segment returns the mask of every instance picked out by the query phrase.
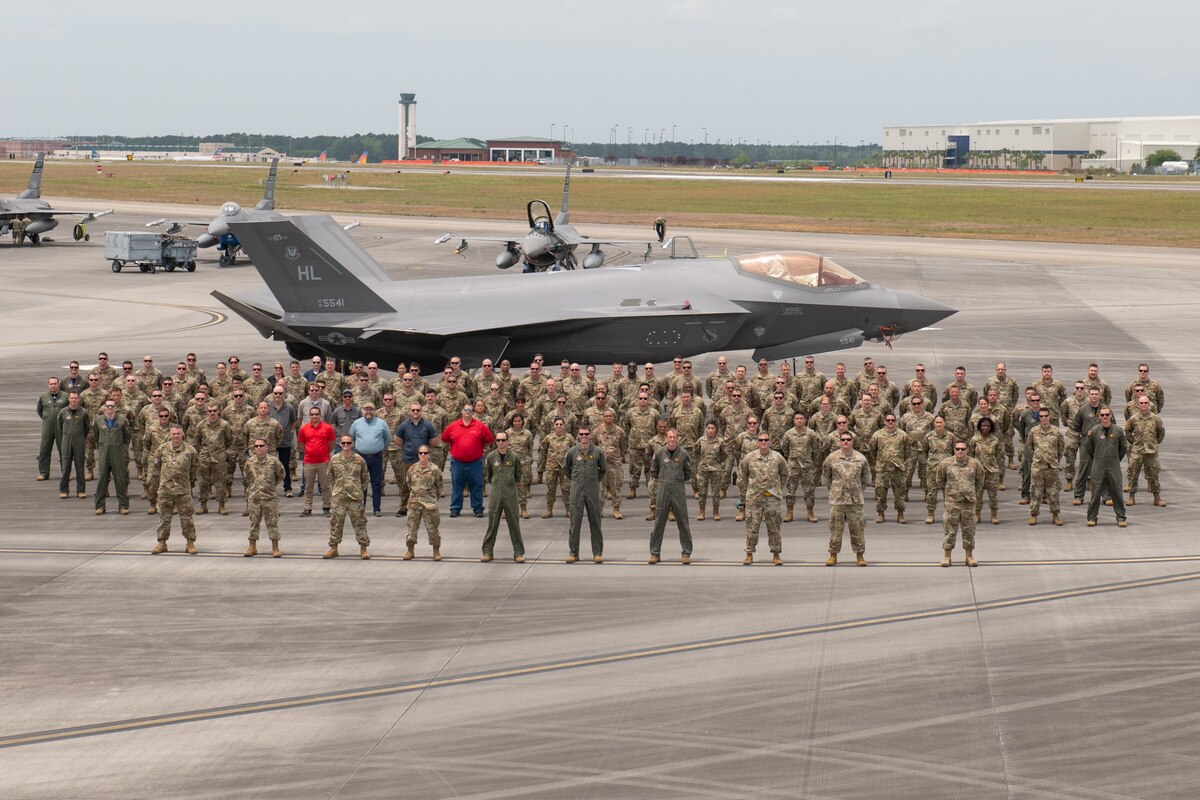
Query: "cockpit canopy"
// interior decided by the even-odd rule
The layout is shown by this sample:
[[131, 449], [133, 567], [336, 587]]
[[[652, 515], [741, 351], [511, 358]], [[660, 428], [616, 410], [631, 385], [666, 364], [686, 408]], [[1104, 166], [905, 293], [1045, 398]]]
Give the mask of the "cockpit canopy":
[[227, 202], [221, 206], [220, 211], [221, 215], [227, 217], [232, 217], [238, 215], [241, 210], [239, 205], [234, 202]]
[[862, 285], [866, 282], [830, 258], [806, 251], [787, 251], [783, 252], [760, 253], [734, 257], [737, 264], [746, 272], [785, 281], [802, 286], [815, 287]]

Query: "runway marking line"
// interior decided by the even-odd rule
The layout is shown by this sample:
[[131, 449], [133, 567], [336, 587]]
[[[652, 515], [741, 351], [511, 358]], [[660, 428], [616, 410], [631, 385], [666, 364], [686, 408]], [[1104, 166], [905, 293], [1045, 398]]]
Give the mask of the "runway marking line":
[[325, 704], [373, 698], [515, 678], [707, 650], [869, 628], [877, 626], [1013, 608], [1056, 601], [1132, 590], [1167, 586], [1200, 580], [1200, 571], [1155, 578], [1096, 585], [952, 606], [711, 639], [673, 644], [502, 669], [429, 680], [409, 682], [174, 713], [0, 737], [0, 749], [37, 744], [245, 715], [311, 707]]
[[[1191, 555], [1062, 559], [980, 561], [980, 567], [1069, 566], [1177, 563], [1200, 561], [1200, 554]], [[26, 548], [0, 548], [0, 555], [65, 555], [196, 558], [245, 558], [241, 551], [201, 551], [194, 556], [188, 556], [181, 550], [155, 555], [145, 550]], [[529, 558], [522, 564], [515, 564], [510, 558], [496, 557], [489, 567], [511, 564], [515, 566], [552, 565], [567, 566], [562, 558]], [[912, 562], [871, 561], [869, 566], [915, 568], [940, 566], [939, 560]], [[723, 567], [745, 568], [741, 560], [693, 560], [688, 568]], [[824, 560], [814, 561], [786, 561], [782, 567], [827, 569]], [[323, 560], [321, 553], [285, 553], [280, 560]], [[620, 566], [649, 566], [645, 560], [606, 559], [603, 565]], [[483, 564], [476, 558], [457, 556], [442, 558], [443, 563]], [[372, 555], [370, 561], [404, 562], [402, 555]], [[683, 567], [678, 561], [668, 558], [654, 566], [658, 568]], [[768, 559], [754, 563], [756, 568], [775, 568]], [[430, 556], [417, 556], [412, 562], [432, 562]], [[352, 553], [348, 553], [343, 560], [354, 561], [360, 560]], [[838, 568], [858, 568], [851, 562], [847, 561]], [[582, 557], [577, 567], [584, 569], [589, 561]], [[257, 560], [267, 560], [265, 551]], [[963, 564], [960, 559], [956, 566]]]

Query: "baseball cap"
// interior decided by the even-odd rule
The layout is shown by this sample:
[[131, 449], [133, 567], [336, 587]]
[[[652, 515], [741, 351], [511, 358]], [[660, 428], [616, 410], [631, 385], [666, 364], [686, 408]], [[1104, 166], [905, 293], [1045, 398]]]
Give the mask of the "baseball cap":
[[353, 393], [351, 390], [347, 389], [342, 392], [342, 396], [345, 397], [349, 396], [353, 397]]
[[375, 405], [371, 402], [366, 402], [360, 407], [364, 410], [368, 409], [375, 410]]

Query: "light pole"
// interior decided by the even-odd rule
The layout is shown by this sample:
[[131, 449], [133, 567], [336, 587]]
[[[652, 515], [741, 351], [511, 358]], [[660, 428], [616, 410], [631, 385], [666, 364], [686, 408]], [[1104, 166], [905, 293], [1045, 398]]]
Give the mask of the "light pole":
[[672, 124], [672, 142], [671, 155], [674, 156], [674, 151], [676, 132], [676, 124]]
[[552, 122], [550, 125], [550, 139], [553, 143], [554, 137], [554, 133], [555, 123]]
[[836, 135], [833, 140], [833, 168], [836, 170], [838, 166], [838, 139]]
[[707, 152], [708, 136], [707, 127], [702, 128], [704, 138], [703, 159], [706, 163], [707, 160]]

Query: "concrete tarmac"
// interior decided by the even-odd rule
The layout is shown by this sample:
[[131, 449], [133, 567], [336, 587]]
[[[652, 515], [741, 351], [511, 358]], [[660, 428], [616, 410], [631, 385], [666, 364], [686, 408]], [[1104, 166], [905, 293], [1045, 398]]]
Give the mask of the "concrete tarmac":
[[[1145, 360], [1166, 391], [1162, 509], [1142, 490], [1123, 530], [1105, 508], [1095, 529], [1063, 494], [1065, 527], [1029, 526], [1010, 472], [997, 526], [979, 526], [976, 569], [940, 567], [942, 523], [925, 526], [920, 488], [912, 491], [907, 524], [867, 524], [867, 567], [825, 567], [828, 505], [818, 489], [818, 522], [784, 525], [783, 567], [771, 567], [764, 537], [755, 566], [741, 567], [745, 530], [728, 498], [720, 522], [692, 522], [696, 562], [680, 566], [669, 527], [662, 565], [649, 566], [645, 490], [622, 504], [623, 521], [604, 516], [605, 565], [566, 565], [566, 520], [541, 520], [544, 487], [536, 486], [524, 534], [529, 562], [514, 565], [503, 530], [493, 564], [478, 563], [483, 521], [442, 516], [445, 561], [435, 564], [425, 541], [407, 563], [394, 489], [382, 500], [387, 516], [369, 519], [372, 561], [348, 557], [323, 562], [327, 520], [298, 517], [302, 500], [281, 499], [284, 559], [242, 558], [247, 527], [239, 485], [228, 516], [197, 516], [200, 556], [185, 556], [177, 522], [168, 555], [150, 556], [155, 526], [135, 480], [131, 516], [93, 515], [93, 500], [58, 500], [57, 479], [36, 484], [37, 396], [73, 357], [89, 367], [103, 348], [116, 364], [152, 353], [162, 370], [194, 350], [206, 370], [232, 353], [267, 366], [288, 356], [208, 296], [262, 285], [252, 265], [218, 269], [215, 252], [204, 251], [196, 273], [112, 273], [102, 253], [104, 229], [131, 230], [174, 209], [139, 203], [91, 225], [92, 243], [57, 242], [17, 249], [1, 242], [0, 427], [11, 456], [0, 463], [5, 522], [0, 527], [0, 794], [2, 798], [785, 797], [830, 798], [1192, 798], [1200, 789], [1200, 553], [1191, 522], [1200, 471], [1192, 458], [1200, 433], [1185, 407], [1200, 378], [1189, 335], [1200, 327], [1200, 252], [1188, 250], [684, 230], [707, 256], [770, 249], [815, 249], [891, 289], [923, 293], [962, 310], [933, 330], [816, 358], [825, 373], [843, 359], [854, 375], [869, 354], [899, 383], [922, 361], [940, 387], [963, 365], [978, 388], [1000, 358], [1024, 385], [1045, 361], [1069, 384], [1094, 360], [1118, 396]], [[491, 273], [495, 251], [480, 244], [461, 257], [431, 242], [440, 233], [520, 231], [522, 223], [370, 218], [351, 234], [397, 279]], [[580, 222], [584, 232], [629, 238], [650, 230]], [[714, 354], [694, 359], [699, 376], [715, 368]]]

